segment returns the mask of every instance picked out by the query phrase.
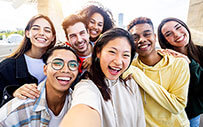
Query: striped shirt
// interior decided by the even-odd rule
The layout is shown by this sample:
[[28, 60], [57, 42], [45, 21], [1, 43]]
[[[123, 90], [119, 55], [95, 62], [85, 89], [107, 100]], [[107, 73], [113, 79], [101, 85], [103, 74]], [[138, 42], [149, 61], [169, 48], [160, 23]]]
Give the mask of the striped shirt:
[[[13, 99], [4, 105], [0, 110], [0, 127], [20, 127], [24, 126], [29, 127], [48, 127], [49, 122], [51, 118], [50, 113], [49, 115], [46, 99], [45, 81], [43, 81], [43, 82], [39, 84], [38, 89], [41, 91], [40, 96], [40, 97], [33, 100], [34, 99], [19, 100], [21, 99], [15, 98]], [[70, 96], [67, 95], [66, 97], [68, 98], [67, 105], [68, 105], [67, 111], [70, 107], [70, 104], [72, 103], [68, 103], [69, 102], [71, 102], [71, 96], [72, 92], [73, 91], [69, 90]]]

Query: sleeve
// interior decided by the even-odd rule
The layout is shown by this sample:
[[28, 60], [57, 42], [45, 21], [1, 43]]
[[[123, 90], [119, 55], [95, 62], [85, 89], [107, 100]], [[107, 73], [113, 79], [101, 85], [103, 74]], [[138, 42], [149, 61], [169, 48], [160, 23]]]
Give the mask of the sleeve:
[[94, 109], [95, 109], [98, 113], [99, 111], [100, 117], [102, 112], [101, 107], [101, 97], [98, 89], [94, 83], [92, 81], [88, 80], [85, 80], [81, 81], [77, 84], [76, 85], [73, 92], [73, 98], [71, 106], [72, 107], [79, 104], [84, 104]]
[[137, 99], [138, 112], [137, 116], [138, 120], [137, 118], [137, 127], [145, 127], [146, 125], [144, 111], [142, 99], [139, 88], [139, 87], [136, 83], [136, 91], [137, 97], [136, 95]]
[[191, 86], [190, 84], [190, 89], [194, 90], [195, 91], [191, 91], [198, 96], [203, 96], [203, 91], [202, 93], [203, 87], [202, 83], [201, 85], [201, 80], [203, 79], [202, 74], [203, 69], [197, 62], [192, 59], [191, 58], [191, 63], [189, 64], [191, 77], [190, 80], [191, 78], [190, 82]]
[[181, 60], [178, 61], [180, 62], [174, 63], [175, 67], [173, 67], [173, 75], [169, 75], [173, 77], [172, 83], [171, 81], [170, 86], [170, 87], [168, 91], [162, 86], [156, 83], [149, 78], [138, 68], [134, 66], [131, 66], [125, 74], [124, 72], [123, 78], [127, 77], [131, 72], [134, 79], [138, 84], [141, 88], [143, 88], [145, 92], [149, 94], [154, 100], [167, 110], [175, 114], [182, 112], [186, 106], [189, 83], [190, 78], [189, 67], [188, 63], [184, 60], [183, 59]]

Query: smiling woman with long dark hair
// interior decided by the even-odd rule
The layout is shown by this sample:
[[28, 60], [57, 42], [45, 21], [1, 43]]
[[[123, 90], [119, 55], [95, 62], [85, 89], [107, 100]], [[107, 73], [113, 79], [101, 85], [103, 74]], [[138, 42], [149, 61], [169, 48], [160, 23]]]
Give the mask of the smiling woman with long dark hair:
[[139, 90], [138, 86], [133, 79], [124, 80], [120, 77], [123, 73], [130, 65], [135, 54], [135, 49], [134, 42], [130, 34], [126, 31], [120, 28], [113, 28], [102, 35], [99, 39], [94, 48], [92, 56], [92, 64], [90, 68], [89, 78], [81, 80], [75, 87], [73, 95], [72, 107], [65, 117], [61, 124], [61, 127], [82, 127], [80, 126], [87, 127], [132, 127], [145, 127], [145, 120], [144, 113], [141, 96]]
[[24, 38], [15, 52], [13, 53], [0, 63], [0, 96], [2, 101], [1, 104], [2, 105], [14, 97], [17, 97], [21, 99], [26, 99], [27, 97], [31, 98], [35, 99], [34, 98], [39, 96], [39, 92], [37, 89], [37, 84], [44, 80], [46, 77], [43, 72], [43, 68], [44, 64], [42, 60], [42, 57], [45, 52], [50, 48], [54, 46], [56, 41], [56, 32], [53, 24], [49, 17], [40, 14], [31, 18], [27, 25], [25, 29], [25, 34]]

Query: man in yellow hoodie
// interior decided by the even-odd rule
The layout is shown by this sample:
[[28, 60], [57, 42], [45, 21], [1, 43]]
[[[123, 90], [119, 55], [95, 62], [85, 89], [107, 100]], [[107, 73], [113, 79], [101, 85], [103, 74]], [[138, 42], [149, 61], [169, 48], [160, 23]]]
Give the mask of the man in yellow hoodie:
[[136, 52], [138, 53], [138, 57], [133, 60], [132, 65], [124, 74], [123, 76], [126, 77], [131, 74], [140, 87], [141, 92], [144, 105], [147, 127], [189, 127], [189, 122], [184, 109], [186, 108], [189, 80], [190, 75], [189, 72], [189, 66], [186, 60], [182, 58], [176, 58], [170, 55], [162, 54], [156, 51], [155, 47], [156, 39], [156, 33], [155, 35], [152, 21], [148, 18], [144, 17], [135, 18], [128, 26], [128, 30], [132, 33], [134, 40], [136, 48]]

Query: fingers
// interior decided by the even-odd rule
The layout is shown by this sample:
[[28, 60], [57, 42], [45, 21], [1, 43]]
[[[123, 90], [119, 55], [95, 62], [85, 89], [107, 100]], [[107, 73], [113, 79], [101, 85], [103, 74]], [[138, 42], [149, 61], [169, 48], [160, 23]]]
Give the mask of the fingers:
[[16, 97], [20, 98], [21, 99], [26, 99], [27, 97], [32, 99], [36, 99], [34, 98], [39, 97], [40, 93], [40, 92], [37, 88], [36, 84], [25, 84], [19, 88], [14, 92], [13, 96]]
[[85, 60], [82, 64], [83, 69], [88, 68], [90, 67], [91, 63], [91, 57], [90, 57], [86, 59]]

